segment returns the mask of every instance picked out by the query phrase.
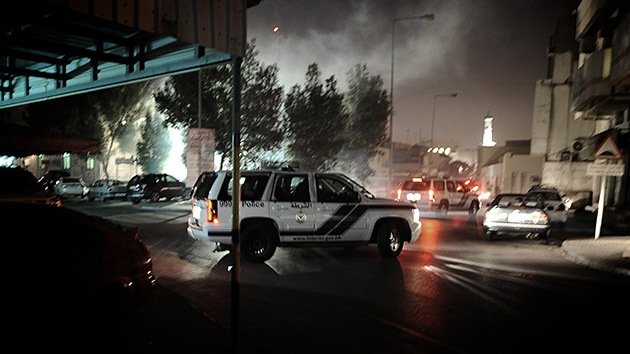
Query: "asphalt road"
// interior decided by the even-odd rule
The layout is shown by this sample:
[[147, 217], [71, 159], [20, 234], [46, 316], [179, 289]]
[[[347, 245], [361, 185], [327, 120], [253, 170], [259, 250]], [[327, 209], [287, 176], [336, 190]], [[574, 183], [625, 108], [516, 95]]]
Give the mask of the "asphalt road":
[[[111, 203], [107, 205], [78, 205], [81, 209], [105, 215], [115, 220], [140, 226], [142, 239], [151, 247], [159, 285], [163, 288], [154, 302], [138, 314], [130, 332], [138, 349], [154, 352], [228, 352], [232, 350], [230, 335], [238, 336], [238, 351], [252, 353], [386, 353], [430, 353], [552, 351], [580, 350], [597, 345], [601, 350], [626, 345], [624, 333], [628, 328], [618, 325], [630, 317], [628, 278], [597, 271], [569, 262], [559, 254], [557, 245], [509, 237], [489, 244], [479, 237], [477, 225], [464, 214], [453, 213], [444, 219], [426, 215], [422, 239], [406, 246], [398, 260], [383, 260], [372, 245], [349, 250], [333, 248], [282, 248], [265, 264], [243, 263], [239, 271], [238, 296], [234, 297], [233, 264], [229, 252], [215, 252], [212, 245], [185, 242], [186, 205]], [[232, 321], [233, 303], [238, 303], [237, 320]]]

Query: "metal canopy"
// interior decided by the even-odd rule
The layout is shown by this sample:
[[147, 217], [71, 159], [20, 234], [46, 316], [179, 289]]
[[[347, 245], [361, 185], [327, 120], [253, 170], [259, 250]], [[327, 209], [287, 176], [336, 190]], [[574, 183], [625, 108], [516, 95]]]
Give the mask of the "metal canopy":
[[6, 6], [0, 13], [0, 109], [74, 94], [87, 92], [193, 70], [205, 66], [227, 62], [234, 56], [244, 56], [246, 41], [246, 8], [259, 4], [260, 0], [144, 0], [140, 1], [108, 0], [23, 0]]

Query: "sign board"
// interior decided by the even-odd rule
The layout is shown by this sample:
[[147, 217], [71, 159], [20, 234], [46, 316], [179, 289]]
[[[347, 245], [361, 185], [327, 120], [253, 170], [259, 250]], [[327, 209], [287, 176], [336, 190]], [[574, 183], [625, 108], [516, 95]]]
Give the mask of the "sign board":
[[607, 159], [618, 160], [622, 159], [622, 155], [620, 150], [614, 137], [612, 134], [608, 134], [602, 142], [595, 148], [594, 154], [596, 159]]
[[586, 175], [593, 176], [624, 176], [624, 170], [625, 164], [612, 164], [592, 163], [588, 163], [587, 168]]
[[203, 128], [189, 128], [188, 133], [188, 137], [186, 151], [186, 158], [187, 176], [185, 182], [187, 186], [193, 186], [198, 176], [205, 171], [214, 171], [214, 159], [215, 145], [214, 130]]

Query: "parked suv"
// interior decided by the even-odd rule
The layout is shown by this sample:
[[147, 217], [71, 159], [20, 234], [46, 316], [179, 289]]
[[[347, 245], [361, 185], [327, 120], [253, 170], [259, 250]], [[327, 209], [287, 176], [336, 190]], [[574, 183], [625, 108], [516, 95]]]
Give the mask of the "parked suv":
[[420, 209], [430, 210], [434, 209], [444, 213], [451, 209], [468, 210], [471, 215], [476, 214], [480, 207], [479, 196], [475, 189], [469, 188], [464, 181], [442, 178], [413, 177], [404, 181], [397, 192], [397, 200], [407, 201], [414, 204]]
[[126, 199], [131, 201], [135, 204], [139, 203], [142, 199], [148, 199], [153, 202], [156, 202], [163, 198], [169, 200], [173, 198], [187, 198], [185, 183], [168, 174], [162, 173], [148, 173], [150, 174], [136, 175], [127, 183]]
[[[264, 262], [272, 257], [277, 247], [290, 246], [353, 246], [376, 244], [382, 256], [387, 258], [399, 256], [405, 242], [414, 242], [419, 238], [422, 226], [418, 209], [409, 203], [377, 198], [356, 182], [342, 174], [275, 170], [241, 171], [240, 242], [243, 256], [252, 261]], [[202, 172], [193, 188], [192, 209], [187, 228], [188, 235], [195, 240], [203, 240], [228, 245], [232, 245], [232, 180], [230, 171]]]

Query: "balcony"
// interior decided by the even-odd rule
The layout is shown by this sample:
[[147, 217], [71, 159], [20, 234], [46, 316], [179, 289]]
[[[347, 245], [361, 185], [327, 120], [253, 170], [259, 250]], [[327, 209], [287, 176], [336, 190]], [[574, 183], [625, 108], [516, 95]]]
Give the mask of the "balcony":
[[573, 77], [572, 98], [571, 107], [572, 111], [583, 111], [588, 110], [598, 105], [609, 97], [611, 93], [610, 76], [612, 61], [612, 49], [606, 49], [594, 52], [585, 60], [583, 65], [577, 70]]
[[620, 86], [626, 86], [625, 91], [625, 95], [630, 95], [627, 86], [630, 86], [630, 15], [626, 15], [624, 19], [619, 24], [615, 31], [613, 38], [613, 50], [612, 67], [610, 81], [612, 84], [618, 87], [618, 89], [624, 89]]
[[606, 11], [607, 4], [607, 0], [582, 0], [577, 9], [576, 28], [576, 39], [584, 38], [586, 36], [597, 30], [596, 28], [596, 24]]

